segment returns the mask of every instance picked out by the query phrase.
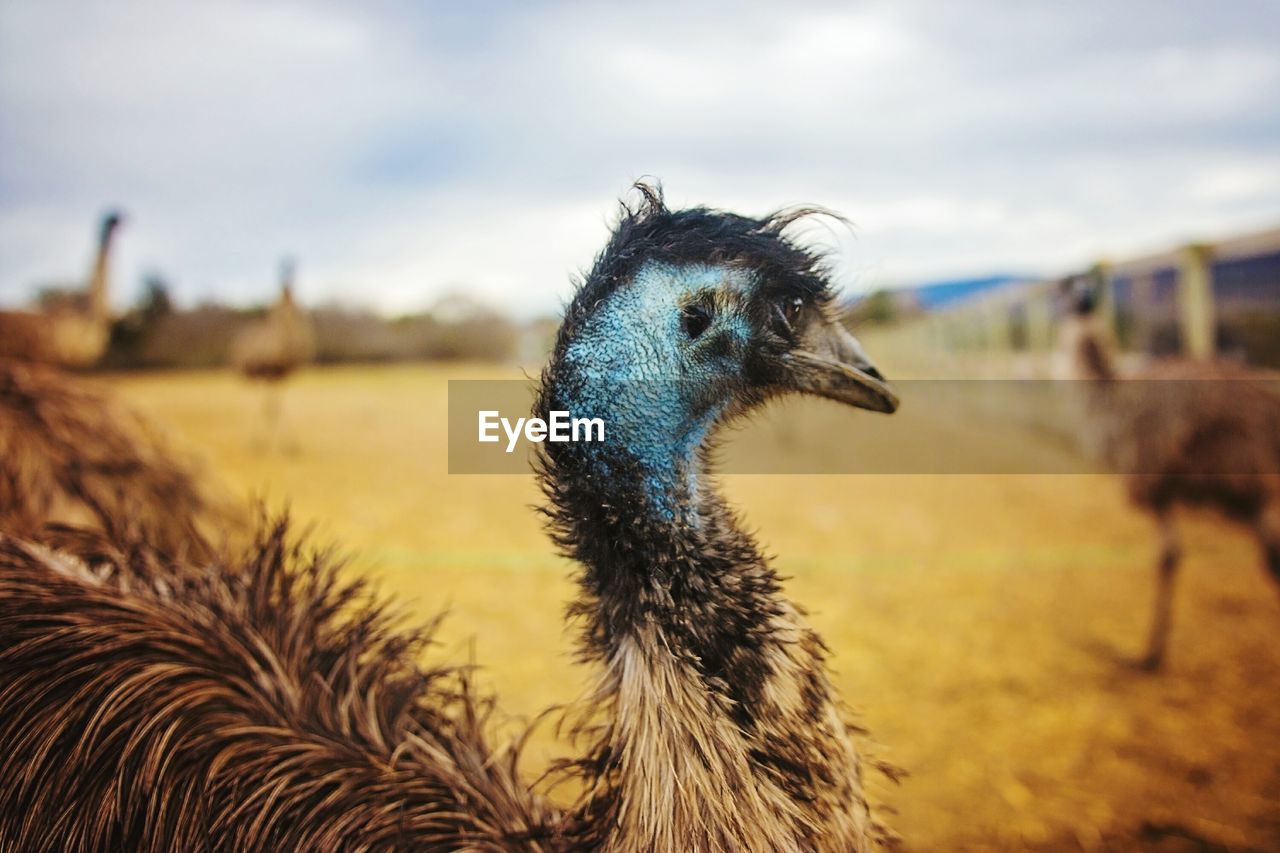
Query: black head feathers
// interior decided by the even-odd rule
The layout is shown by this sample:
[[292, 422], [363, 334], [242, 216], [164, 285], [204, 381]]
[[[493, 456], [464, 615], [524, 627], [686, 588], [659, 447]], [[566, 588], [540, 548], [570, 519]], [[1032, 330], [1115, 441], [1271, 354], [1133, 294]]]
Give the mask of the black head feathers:
[[752, 270], [766, 286], [820, 300], [831, 295], [828, 266], [821, 253], [801, 245], [784, 233], [788, 227], [810, 216], [825, 216], [840, 220], [838, 214], [813, 206], [781, 209], [758, 219], [702, 206], [678, 210], [667, 208], [661, 186], [638, 181], [634, 186], [638, 199], [621, 201], [617, 223], [607, 244], [586, 275], [565, 318], [563, 330], [570, 332], [584, 311], [631, 279], [646, 261], [676, 266], [694, 264]]

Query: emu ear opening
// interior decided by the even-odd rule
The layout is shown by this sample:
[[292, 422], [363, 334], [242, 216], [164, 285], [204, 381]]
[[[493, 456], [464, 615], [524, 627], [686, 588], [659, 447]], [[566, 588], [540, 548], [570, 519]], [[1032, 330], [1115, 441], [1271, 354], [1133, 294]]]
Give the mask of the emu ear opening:
[[892, 413], [897, 409], [899, 402], [897, 395], [867, 356], [856, 339], [840, 323], [827, 317], [812, 324], [805, 332], [799, 346], [788, 355], [788, 369], [792, 390], [822, 397], [856, 407], [884, 413]]

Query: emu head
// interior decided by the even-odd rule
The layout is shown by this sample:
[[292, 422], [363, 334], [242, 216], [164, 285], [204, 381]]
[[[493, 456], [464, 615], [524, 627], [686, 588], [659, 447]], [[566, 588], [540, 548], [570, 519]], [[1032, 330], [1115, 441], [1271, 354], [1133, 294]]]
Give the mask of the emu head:
[[125, 216], [123, 212], [117, 209], [110, 209], [103, 215], [100, 226], [101, 232], [101, 238], [104, 240], [108, 239], [125, 221]]
[[293, 292], [296, 275], [296, 260], [292, 257], [286, 257], [281, 260], [279, 270], [280, 292], [279, 303], [291, 306], [294, 302]]
[[1058, 285], [1058, 298], [1061, 314], [1065, 316], [1089, 317], [1095, 314], [1098, 306], [1100, 285], [1097, 272], [1091, 272], [1086, 274], [1068, 277], [1061, 280]]
[[715, 428], [781, 394], [812, 394], [861, 408], [888, 413], [896, 409], [897, 397], [851, 335], [837, 319], [830, 279], [820, 256], [788, 239], [783, 229], [813, 210], [785, 212], [759, 219], [703, 208], [669, 211], [658, 191], [640, 184], [641, 204], [624, 208], [616, 229], [568, 308], [550, 365], [544, 376], [542, 411], [564, 409], [574, 416], [599, 417], [607, 424], [605, 448], [547, 448], [550, 456], [584, 454], [613, 476], [622, 468], [640, 468], [658, 493], [689, 477], [698, 466], [697, 454]]

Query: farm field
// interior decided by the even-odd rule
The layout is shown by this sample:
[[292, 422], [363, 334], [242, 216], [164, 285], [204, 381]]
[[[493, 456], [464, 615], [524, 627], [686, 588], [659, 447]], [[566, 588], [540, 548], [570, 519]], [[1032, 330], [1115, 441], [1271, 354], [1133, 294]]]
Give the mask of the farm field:
[[[830, 645], [838, 687], [874, 735], [878, 755], [910, 773], [899, 785], [871, 776], [872, 796], [898, 812], [887, 817], [910, 850], [1007, 849], [1277, 849], [1280, 842], [1280, 596], [1265, 577], [1251, 537], [1207, 514], [1184, 519], [1186, 547], [1167, 671], [1140, 675], [1125, 664], [1143, 645], [1153, 588], [1155, 541], [1150, 522], [1127, 507], [1117, 483], [1102, 475], [731, 475], [723, 485], [790, 579], [786, 587]], [[352, 557], [348, 571], [366, 574], [418, 619], [449, 609], [435, 655], [481, 664], [480, 681], [498, 692], [502, 713], [518, 719], [575, 699], [585, 682], [562, 617], [573, 592], [571, 564], [555, 555], [530, 507], [541, 499], [531, 476], [448, 475], [446, 456], [448, 378], [521, 378], [511, 367], [413, 366], [312, 369], [287, 388], [283, 415], [293, 448], [268, 452], [255, 443], [262, 392], [223, 372], [107, 376], [102, 380], [165, 425], [231, 492], [290, 509], [318, 543], [337, 542]], [[531, 778], [555, 755], [573, 751], [544, 723], [526, 753]], [[1025, 452], [1041, 452], [1027, 434]]]

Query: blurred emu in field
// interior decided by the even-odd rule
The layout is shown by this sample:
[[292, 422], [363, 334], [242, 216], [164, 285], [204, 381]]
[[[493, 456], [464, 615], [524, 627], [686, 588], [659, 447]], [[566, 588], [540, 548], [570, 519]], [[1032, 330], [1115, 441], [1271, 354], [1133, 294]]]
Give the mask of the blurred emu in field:
[[262, 383], [265, 389], [264, 404], [265, 443], [268, 448], [279, 428], [282, 384], [291, 375], [315, 357], [316, 347], [315, 332], [309, 317], [296, 303], [293, 294], [295, 266], [290, 258], [281, 263], [280, 297], [264, 317], [244, 329], [231, 343], [230, 363], [248, 379]]
[[1255, 530], [1267, 570], [1280, 586], [1280, 389], [1276, 380], [1229, 361], [1162, 359], [1143, 371], [1124, 376], [1116, 369], [1112, 344], [1095, 313], [1096, 293], [1088, 283], [1064, 282], [1062, 291], [1067, 312], [1059, 340], [1072, 378], [1088, 380], [1085, 402], [1085, 442], [1125, 478], [1131, 503], [1155, 516], [1160, 537], [1155, 606], [1146, 653], [1139, 663], [1145, 669], [1158, 669], [1164, 658], [1169, 630], [1173, 586], [1182, 548], [1174, 521], [1175, 506], [1207, 506]]
[[114, 237], [123, 220], [123, 214], [113, 210], [105, 214], [101, 221], [95, 255], [87, 287], [82, 291], [52, 293], [43, 299], [37, 310], [0, 312], [0, 357], [47, 363], [73, 368], [91, 367], [99, 361], [110, 341], [111, 319], [108, 297], [110, 255]]

